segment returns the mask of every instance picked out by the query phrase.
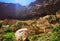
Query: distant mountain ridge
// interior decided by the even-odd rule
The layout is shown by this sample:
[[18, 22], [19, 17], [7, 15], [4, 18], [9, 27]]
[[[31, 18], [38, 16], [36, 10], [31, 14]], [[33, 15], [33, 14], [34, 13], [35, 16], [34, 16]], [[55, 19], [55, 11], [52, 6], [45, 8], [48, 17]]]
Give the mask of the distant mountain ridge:
[[22, 6], [19, 4], [7, 3], [0, 3], [0, 17], [5, 18], [17, 18], [17, 16], [19, 13], [20, 12], [24, 10], [24, 8], [27, 9], [23, 6]]
[[5, 18], [12, 19], [32, 19], [32, 18], [44, 16], [48, 14], [55, 14], [56, 11], [60, 10], [60, 0], [55, 1], [57, 0], [54, 1], [54, 0], [49, 1], [51, 0], [44, 0], [46, 1], [42, 0], [43, 1], [39, 0], [35, 0], [37, 1], [30, 4], [31, 5], [24, 7], [26, 6], [22, 6], [19, 4], [7, 3], [0, 2], [0, 19], [7, 19]]

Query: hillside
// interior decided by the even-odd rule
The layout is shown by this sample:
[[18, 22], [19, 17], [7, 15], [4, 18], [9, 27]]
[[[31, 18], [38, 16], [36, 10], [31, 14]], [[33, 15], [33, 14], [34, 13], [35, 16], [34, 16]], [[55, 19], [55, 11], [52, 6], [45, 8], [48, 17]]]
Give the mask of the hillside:
[[12, 19], [31, 19], [37, 17], [39, 18], [40, 17], [51, 14], [55, 14], [56, 12], [56, 11], [60, 10], [60, 1], [58, 0], [57, 1], [51, 0], [53, 1], [47, 0], [49, 1], [45, 0], [46, 1], [42, 0], [43, 1], [39, 0], [35, 0], [37, 1], [32, 3], [28, 6], [22, 6], [19, 4], [7, 3], [0, 2], [0, 19], [7, 19], [5, 18]]
[[0, 41], [60, 41], [60, 0], [35, 0], [37, 1], [33, 2], [27, 6], [22, 6], [19, 4], [8, 3], [0, 2]]
[[[33, 20], [15, 20], [15, 19], [5, 19], [5, 20], [0, 20], [0, 41], [1, 39], [7, 39], [8, 40], [7, 38], [4, 38], [4, 36], [6, 33], [10, 33], [13, 34], [13, 33], [10, 32], [16, 32], [18, 29], [21, 29], [21, 28], [28, 28], [29, 36], [28, 38], [29, 41], [38, 41], [38, 40], [40, 41], [39, 39], [43, 39], [41, 41], [46, 41], [47, 39], [49, 39], [48, 41], [50, 41], [50, 39], [51, 39], [51, 41], [52, 41], [53, 38], [51, 39], [51, 37], [53, 37], [53, 32], [52, 31], [54, 31], [54, 34], [55, 34], [55, 31], [56, 33], [58, 32], [59, 33], [60, 32], [59, 30], [60, 29], [60, 10], [58, 12], [56, 12], [56, 15], [46, 15], [47, 16], [41, 17], [39, 19], [36, 20], [36, 19], [33, 19]], [[56, 36], [54, 39], [59, 36]], [[37, 38], [34, 40], [35, 37]], [[51, 35], [50, 37], [49, 35]], [[9, 34], [6, 34], [9, 35]], [[59, 34], [56, 34], [59, 35]], [[5, 36], [8, 37], [8, 36]], [[47, 38], [44, 37], [47, 37]], [[38, 40], [35, 40], [38, 39]], [[55, 28], [57, 28], [55, 29]], [[55, 30], [54, 29], [55, 29]], [[56, 29], [57, 29], [57, 30]], [[57, 31], [57, 32], [56, 32]], [[49, 36], [49, 37], [48, 36]], [[59, 38], [60, 39], [60, 38]], [[46, 40], [45, 39], [46, 39]], [[58, 41], [59, 41], [59, 40]]]

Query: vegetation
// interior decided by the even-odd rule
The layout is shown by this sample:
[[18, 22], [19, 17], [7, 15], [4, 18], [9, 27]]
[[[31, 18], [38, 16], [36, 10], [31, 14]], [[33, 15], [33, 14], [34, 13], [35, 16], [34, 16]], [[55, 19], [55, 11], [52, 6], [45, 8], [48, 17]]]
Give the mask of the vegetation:
[[15, 37], [13, 32], [9, 32], [11, 33], [6, 33], [3, 37], [3, 41], [15, 41]]
[[51, 37], [51, 41], [60, 41], [60, 26], [59, 26], [53, 29], [53, 35]]
[[60, 41], [60, 26], [59, 26], [55, 28], [54, 27], [51, 34], [43, 34], [41, 35], [42, 34], [32, 36], [30, 37], [29, 38], [30, 41]]
[[1, 22], [0, 24], [0, 28], [1, 28], [3, 24]]
[[12, 28], [11, 27], [7, 27], [6, 29], [5, 27], [5, 32], [12, 32]]
[[[3, 36], [2, 39], [0, 39], [1, 41], [15, 41], [15, 37], [14, 34], [18, 29], [21, 29], [21, 28], [28, 28], [29, 31], [29, 37], [26, 39], [26, 41], [60, 41], [60, 18], [57, 18], [58, 16], [55, 15], [47, 15], [47, 16], [41, 17], [40, 18], [36, 20], [35, 18], [34, 20], [19, 20], [14, 23], [14, 22], [12, 22], [12, 20], [11, 21], [6, 20], [6, 22], [5, 21], [4, 22], [0, 22], [0, 33]], [[3, 20], [2, 21], [3, 21]], [[1, 37], [0, 38], [1, 38]]]

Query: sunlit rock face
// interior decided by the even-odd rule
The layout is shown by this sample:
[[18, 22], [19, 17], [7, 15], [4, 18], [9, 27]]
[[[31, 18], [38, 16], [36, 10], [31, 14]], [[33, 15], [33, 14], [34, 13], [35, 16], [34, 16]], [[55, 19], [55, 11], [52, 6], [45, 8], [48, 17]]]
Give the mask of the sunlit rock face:
[[56, 17], [59, 18], [60, 18], [60, 9], [57, 13], [56, 11]]
[[17, 41], [25, 41], [28, 36], [28, 29], [27, 28], [23, 28], [21, 29], [20, 29], [15, 32], [15, 36]]

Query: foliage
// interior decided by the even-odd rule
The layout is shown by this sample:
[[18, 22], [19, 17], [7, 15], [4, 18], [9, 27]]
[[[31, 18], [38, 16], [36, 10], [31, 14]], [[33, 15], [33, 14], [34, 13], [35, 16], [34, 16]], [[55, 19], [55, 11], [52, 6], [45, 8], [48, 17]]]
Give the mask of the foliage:
[[42, 34], [38, 35], [36, 35], [29, 37], [29, 40], [32, 41], [47, 41], [50, 36], [45, 34], [40, 35]]
[[[48, 34], [38, 35], [31, 36], [29, 39], [29, 41], [60, 41], [60, 26], [57, 27], [52, 30], [52, 33]], [[39, 38], [39, 36], [40, 36], [40, 37]]]
[[54, 28], [52, 32], [58, 32], [60, 30], [60, 26], [59, 26], [55, 28]]
[[60, 32], [56, 32], [55, 33], [54, 32], [50, 38], [50, 41], [60, 41]]
[[37, 41], [38, 40], [38, 36], [35, 36], [35, 35], [31, 37], [30, 36], [29, 41]]
[[53, 29], [53, 34], [50, 38], [51, 41], [60, 41], [60, 26], [57, 27]]
[[7, 33], [3, 36], [3, 40], [1, 41], [14, 41], [15, 39], [14, 33], [12, 32], [8, 33]]
[[56, 21], [60, 23], [60, 18], [57, 18]]
[[20, 25], [24, 24], [22, 22], [18, 22], [19, 26]]
[[0, 34], [2, 34], [2, 31], [0, 31]]
[[12, 28], [11, 27], [7, 27], [6, 29], [5, 27], [5, 32], [12, 32]]
[[2, 27], [2, 23], [0, 23], [0, 27]]

